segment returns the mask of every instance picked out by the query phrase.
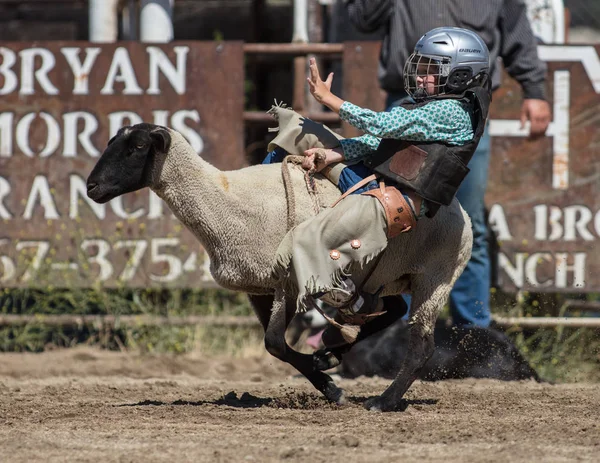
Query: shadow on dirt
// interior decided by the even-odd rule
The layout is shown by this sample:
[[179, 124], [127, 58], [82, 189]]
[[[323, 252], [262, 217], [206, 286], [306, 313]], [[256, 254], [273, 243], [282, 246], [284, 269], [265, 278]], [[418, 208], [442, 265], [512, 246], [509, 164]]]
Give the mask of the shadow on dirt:
[[151, 400], [146, 400], [135, 403], [118, 405], [118, 407], [156, 406], [202, 406], [207, 405], [228, 406], [238, 408], [257, 408], [267, 406], [273, 402], [273, 399], [269, 398], [261, 398], [245, 392], [238, 398], [236, 392], [232, 391], [217, 400], [195, 401], [178, 400], [171, 402], [167, 402]]
[[[313, 410], [328, 410], [343, 409], [344, 407], [327, 401], [326, 399], [316, 394], [310, 394], [301, 392], [287, 393], [284, 397], [270, 398], [265, 398], [257, 397], [245, 391], [238, 399], [236, 392], [232, 391], [217, 400], [195, 401], [178, 400], [171, 402], [167, 402], [151, 400], [146, 400], [135, 403], [116, 405], [120, 407], [157, 406], [202, 406], [206, 405], [227, 406], [237, 408], [257, 408], [266, 407], [280, 409]], [[400, 410], [403, 411], [409, 406], [414, 405], [437, 405], [438, 399], [422, 399], [420, 400], [403, 400]], [[371, 397], [356, 396], [348, 397], [348, 406], [357, 406], [362, 407], [363, 403]]]
[[[437, 399], [401, 399], [408, 405], [435, 405], [440, 401]], [[355, 403], [357, 404], [361, 404], [375, 396], [352, 396], [347, 398], [349, 402]]]

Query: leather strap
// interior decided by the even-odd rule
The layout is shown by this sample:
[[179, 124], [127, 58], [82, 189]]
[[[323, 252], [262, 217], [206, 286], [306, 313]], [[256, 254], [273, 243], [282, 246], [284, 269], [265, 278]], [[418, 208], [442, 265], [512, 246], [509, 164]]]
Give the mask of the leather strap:
[[385, 186], [384, 182], [380, 180], [379, 189], [375, 189], [362, 193], [364, 195], [369, 195], [377, 198], [385, 210], [388, 227], [386, 236], [390, 239], [402, 233], [408, 232], [416, 226], [416, 220], [409, 205], [403, 195], [397, 188], [389, 186]]
[[370, 176], [365, 178], [359, 182], [349, 189], [334, 202], [331, 206], [332, 208], [336, 206], [340, 201], [355, 191], [369, 183], [377, 178], [374, 174]]
[[337, 310], [345, 323], [356, 325], [363, 325], [372, 319], [387, 313], [387, 311], [382, 311], [364, 314], [360, 313], [356, 313], [352, 312], [349, 308], [344, 307]]

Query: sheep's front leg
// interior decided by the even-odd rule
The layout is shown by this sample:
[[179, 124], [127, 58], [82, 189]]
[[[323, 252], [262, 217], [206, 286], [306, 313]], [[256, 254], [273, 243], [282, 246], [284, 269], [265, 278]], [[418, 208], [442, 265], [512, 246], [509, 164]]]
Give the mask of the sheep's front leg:
[[340, 404], [345, 402], [343, 390], [336, 385], [330, 376], [314, 368], [312, 355], [300, 353], [289, 347], [285, 339], [286, 328], [293, 317], [295, 313], [295, 304], [291, 301], [287, 305], [283, 291], [276, 290], [269, 320], [265, 330], [265, 347], [270, 354], [281, 360], [290, 364], [308, 379], [313, 385], [318, 390], [330, 401]]
[[366, 401], [364, 405], [368, 410], [383, 411], [393, 411], [402, 409], [402, 398], [417, 377], [420, 371], [431, 356], [435, 350], [434, 339], [434, 330], [436, 319], [446, 300], [451, 288], [451, 284], [433, 282], [421, 277], [413, 284], [413, 295], [409, 320], [410, 327], [408, 348], [396, 378], [381, 396], [372, 398]]
[[410, 326], [409, 343], [406, 357], [404, 360], [397, 376], [393, 382], [381, 396], [372, 398], [366, 401], [364, 405], [366, 409], [377, 411], [394, 411], [402, 409], [402, 398], [414, 381], [418, 376], [419, 372], [434, 352], [434, 339], [429, 327], [425, 327], [419, 324], [414, 324]]

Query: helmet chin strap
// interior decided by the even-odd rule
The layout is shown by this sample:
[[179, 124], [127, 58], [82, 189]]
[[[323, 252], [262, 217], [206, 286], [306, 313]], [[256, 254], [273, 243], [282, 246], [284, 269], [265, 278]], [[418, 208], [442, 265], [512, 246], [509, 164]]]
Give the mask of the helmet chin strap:
[[425, 88], [418, 87], [414, 92], [413, 95], [414, 100], [415, 99], [422, 99], [426, 98], [430, 96], [427, 92]]

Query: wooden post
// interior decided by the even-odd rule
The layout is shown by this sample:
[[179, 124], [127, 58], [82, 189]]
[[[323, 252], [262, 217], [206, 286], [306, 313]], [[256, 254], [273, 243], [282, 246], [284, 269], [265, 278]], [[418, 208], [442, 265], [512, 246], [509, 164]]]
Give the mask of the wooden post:
[[[308, 5], [308, 35], [310, 43], [319, 43], [323, 41], [322, 19], [321, 8], [318, 0], [309, 0]], [[303, 87], [306, 103], [305, 107], [307, 111], [312, 112], [321, 111], [323, 108], [309, 93], [305, 79], [308, 74], [308, 66], [306, 61], [305, 64], [305, 77], [303, 81]], [[323, 73], [324, 71], [321, 61], [317, 58], [320, 71]], [[316, 56], [310, 53], [307, 58], [309, 59]], [[326, 74], [321, 76], [325, 78]]]

